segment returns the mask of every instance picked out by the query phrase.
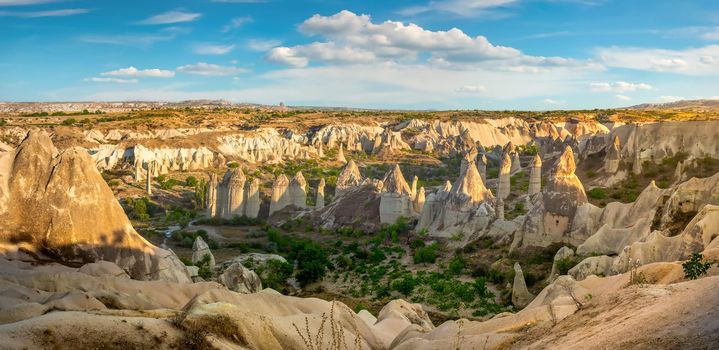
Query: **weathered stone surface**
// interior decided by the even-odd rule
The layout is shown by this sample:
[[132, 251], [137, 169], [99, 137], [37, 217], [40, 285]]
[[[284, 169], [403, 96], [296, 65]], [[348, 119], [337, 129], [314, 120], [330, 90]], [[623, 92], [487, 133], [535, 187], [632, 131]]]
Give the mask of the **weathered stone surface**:
[[510, 193], [510, 178], [512, 161], [509, 153], [505, 153], [502, 160], [500, 167], [497, 191], [497, 197], [502, 199], [506, 199]]
[[344, 155], [343, 147], [341, 143], [339, 146], [339, 149], [336, 156], [336, 161], [337, 161], [344, 164], [345, 163], [347, 163], [347, 161]]
[[10, 159], [6, 166], [0, 166], [0, 203], [12, 203], [12, 205], [0, 205], [0, 241], [13, 244], [24, 243], [37, 254], [47, 255], [50, 259], [64, 263], [91, 262], [104, 260], [114, 262], [135, 279], [162, 279], [189, 283], [189, 277], [184, 266], [171, 251], [162, 250], [152, 245], [136, 233], [120, 205], [85, 150], [73, 147], [58, 153], [49, 137], [43, 133], [31, 131], [14, 152], [7, 154], [3, 159]]
[[219, 281], [229, 289], [235, 292], [246, 294], [256, 293], [262, 290], [262, 284], [260, 279], [255, 272], [246, 268], [238, 262], [233, 262], [219, 277]]
[[289, 180], [284, 174], [280, 174], [276, 179], [272, 187], [272, 194], [271, 198], [269, 216], [276, 212], [284, 208], [290, 204], [290, 197], [287, 192], [289, 184]]
[[416, 213], [422, 213], [422, 211], [426, 201], [425, 194], [425, 188], [421, 186], [416, 196], [413, 205], [414, 203], [414, 209]]
[[411, 190], [404, 177], [398, 165], [396, 165], [384, 176], [379, 211], [380, 209], [380, 222], [392, 224], [396, 222], [399, 217], [409, 217], [414, 215], [413, 204], [411, 196]]
[[202, 238], [203, 237], [198, 236], [194, 241], [192, 249], [193, 251], [191, 259], [192, 263], [196, 265], [204, 261], [206, 256], [210, 257], [209, 258], [208, 265], [209, 269], [215, 266], [215, 261], [214, 256], [211, 251], [208, 245]]
[[480, 175], [484, 184], [487, 180], [486, 177], [486, 171], [488, 162], [487, 158], [485, 154], [482, 154], [478, 159], [477, 164], [477, 168]]
[[524, 308], [526, 306], [534, 299], [534, 295], [529, 292], [526, 285], [524, 277], [523, 272], [519, 263], [514, 263], [514, 270], [515, 274], [513, 283], [512, 294], [512, 303], [516, 306], [520, 308]]
[[339, 196], [345, 191], [353, 187], [359, 186], [362, 182], [363, 179], [357, 166], [354, 160], [350, 160], [345, 166], [339, 175], [337, 179], [337, 183], [335, 191], [335, 197]]
[[206, 201], [207, 215], [210, 217], [214, 217], [218, 214], [217, 207], [218, 196], [217, 195], [218, 186], [219, 186], [217, 174], [213, 173], [210, 173], [209, 178], [207, 185]]
[[321, 178], [318, 184], [316, 195], [315, 209], [319, 209], [324, 208], [325, 204], [325, 182], [324, 178]]
[[562, 260], [574, 257], [574, 252], [571, 248], [564, 246], [558, 250], [553, 259], [552, 269], [550, 274], [549, 281], [553, 281], [559, 274], [557, 267], [557, 263]]
[[289, 200], [289, 204], [294, 206], [300, 209], [306, 209], [306, 188], [307, 184], [305, 179], [301, 171], [298, 171], [290, 182], [288, 190]]
[[257, 218], [259, 213], [261, 204], [259, 187], [260, 189], [260, 182], [258, 178], [253, 178], [246, 193], [247, 196], [245, 210], [245, 215], [249, 218]]
[[535, 155], [535, 156], [531, 165], [529, 182], [528, 193], [530, 196], [540, 192], [541, 190], [541, 186], [542, 164], [541, 158], [539, 154]]

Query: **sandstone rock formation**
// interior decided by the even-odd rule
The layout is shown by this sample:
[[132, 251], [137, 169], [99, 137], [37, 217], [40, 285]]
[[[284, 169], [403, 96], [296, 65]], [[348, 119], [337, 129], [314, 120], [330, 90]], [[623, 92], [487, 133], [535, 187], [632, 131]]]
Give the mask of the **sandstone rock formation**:
[[514, 278], [512, 292], [512, 303], [519, 308], [523, 308], [527, 305], [534, 299], [534, 295], [529, 292], [526, 285], [524, 277], [523, 272], [519, 263], [515, 263], [513, 268], [515, 273]]
[[504, 200], [509, 196], [510, 192], [510, 178], [512, 162], [510, 154], [507, 152], [505, 152], [500, 167], [498, 183], [497, 188], [497, 197]]
[[230, 168], [225, 174], [222, 181], [218, 186], [217, 205], [218, 215], [223, 218], [229, 219], [235, 216], [240, 216], [244, 215], [245, 207], [245, 197], [244, 188], [246, 181], [246, 177], [240, 168]]
[[217, 193], [219, 182], [218, 184], [218, 179], [217, 174], [213, 173], [209, 173], [209, 180], [206, 189], [206, 201], [205, 205], [207, 210], [207, 214], [210, 218], [214, 217], [218, 214], [217, 205], [218, 198]]
[[190, 282], [184, 266], [171, 251], [162, 250], [152, 245], [135, 232], [126, 215], [85, 150], [73, 147], [59, 153], [46, 134], [32, 131], [15, 151], [2, 154], [0, 161], [0, 238], [3, 252], [14, 251], [20, 246], [33, 254], [64, 263], [90, 262], [106, 260], [114, 262], [135, 279], [160, 279], [183, 282]]
[[538, 153], [534, 158], [532, 163], [530, 172], [529, 181], [528, 193], [530, 196], [540, 192], [541, 190], [541, 181], [542, 163], [541, 158]]
[[380, 218], [380, 222], [391, 224], [395, 223], [399, 217], [410, 217], [415, 215], [411, 194], [411, 190], [404, 177], [398, 164], [396, 165], [384, 176], [379, 210]]
[[219, 277], [219, 282], [232, 291], [244, 294], [256, 293], [262, 290], [262, 284], [260, 279], [255, 272], [246, 268], [240, 262], [235, 262], [225, 269], [225, 270]]
[[571, 248], [564, 246], [558, 250], [553, 259], [552, 269], [550, 274], [549, 281], [553, 281], [559, 275], [559, 271], [557, 267], [558, 262], [563, 260], [572, 258], [574, 256], [574, 252]]
[[339, 145], [339, 149], [338, 151], [335, 159], [336, 161], [344, 164], [348, 162], [347, 161], [344, 155], [343, 148], [342, 144]]
[[287, 192], [289, 181], [287, 177], [283, 174], [280, 174], [275, 180], [272, 187], [272, 194], [271, 198], [269, 215], [271, 216], [274, 213], [282, 209], [291, 204], [290, 197]]
[[247, 197], [245, 205], [245, 215], [249, 218], [257, 218], [259, 213], [261, 204], [260, 195], [260, 183], [259, 179], [255, 177], [250, 184], [248, 189], [246, 193]]
[[215, 261], [214, 256], [211, 251], [207, 243], [203, 240], [201, 236], [198, 236], [195, 240], [193, 244], [192, 251], [193, 249], [191, 260], [193, 264], [197, 265], [204, 262], [207, 258], [207, 266], [212, 269], [215, 265]]
[[487, 180], [486, 178], [486, 174], [488, 161], [486, 156], [487, 155], [483, 154], [478, 158], [477, 164], [477, 168], [480, 175], [484, 184]]
[[288, 188], [289, 204], [294, 206], [300, 209], [306, 209], [306, 188], [307, 184], [305, 179], [301, 171], [298, 171], [291, 181]]
[[344, 167], [338, 177], [335, 192], [335, 197], [339, 196], [347, 190], [351, 188], [359, 186], [362, 182], [362, 177], [358, 168], [354, 160], [350, 160]]
[[316, 195], [315, 209], [319, 209], [324, 208], [325, 204], [325, 182], [324, 178], [321, 178], [318, 184]]
[[414, 210], [417, 213], [422, 213], [423, 208], [426, 201], [425, 192], [425, 188], [421, 186], [413, 202]]

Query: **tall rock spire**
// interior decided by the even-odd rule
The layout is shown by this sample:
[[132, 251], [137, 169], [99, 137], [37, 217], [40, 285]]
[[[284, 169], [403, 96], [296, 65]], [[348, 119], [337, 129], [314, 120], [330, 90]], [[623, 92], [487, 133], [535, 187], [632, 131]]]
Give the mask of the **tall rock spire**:
[[316, 195], [316, 199], [315, 208], [318, 209], [324, 208], [325, 204], [325, 182], [324, 178], [321, 178], [318, 184]]
[[420, 187], [417, 194], [414, 199], [413, 203], [415, 212], [420, 213], [422, 213], [423, 208], [426, 201], [425, 194], [425, 189], [424, 187]]
[[283, 174], [278, 176], [273, 184], [269, 215], [271, 215], [275, 212], [281, 210], [289, 204], [289, 199], [287, 194], [287, 190], [289, 185], [289, 179]]
[[301, 171], [298, 171], [291, 181], [288, 189], [289, 191], [289, 198], [290, 202], [289, 204], [302, 209], [306, 209], [306, 181]]
[[358, 186], [362, 183], [362, 177], [360, 172], [354, 160], [350, 159], [345, 166], [338, 176], [337, 181], [335, 192], [336, 197], [340, 195], [345, 191], [350, 188]]
[[450, 191], [450, 196], [451, 202], [460, 208], [467, 209], [472, 207], [492, 197], [491, 193], [486, 189], [473, 160], [467, 163], [468, 164], [457, 180], [453, 185]]
[[211, 218], [217, 216], [217, 196], [218, 178], [216, 173], [210, 173], [206, 191], [206, 201], [207, 215]]
[[147, 163], [146, 189], [146, 194], [149, 196], [153, 195], [152, 194], [152, 181], [154, 169], [156, 165], [155, 161], [154, 161]]
[[530, 175], [529, 182], [528, 193], [530, 196], [537, 193], [541, 192], [541, 173], [542, 163], [541, 158], [538, 153], [535, 156], [531, 165]]
[[486, 183], [486, 174], [487, 162], [488, 162], [485, 154], [482, 154], [478, 159], [477, 164], [477, 168], [480, 175], [482, 179], [483, 183]]
[[621, 144], [619, 138], [615, 135], [611, 144], [609, 144], [605, 150], [604, 164], [603, 167], [604, 172], [609, 174], [613, 174], [617, 172], [619, 168], [621, 158], [620, 156], [621, 148]]
[[336, 160], [337, 161], [344, 164], [345, 163], [347, 163], [347, 161], [344, 155], [343, 148], [343, 146], [340, 142], [338, 153], [337, 151]]
[[497, 191], [497, 197], [500, 198], [505, 199], [509, 196], [510, 192], [510, 177], [512, 162], [509, 152], [505, 152], [500, 168], [499, 175]]
[[246, 193], [246, 198], [245, 215], [249, 218], [257, 218], [260, 208], [260, 200], [259, 191], [260, 183], [259, 179], [255, 177], [250, 184], [248, 189]]
[[240, 168], [229, 169], [222, 181], [226, 183], [227, 197], [227, 207], [225, 211], [225, 218], [231, 218], [234, 216], [240, 216], [244, 215], [244, 198], [245, 200], [244, 190], [246, 178], [243, 172]]

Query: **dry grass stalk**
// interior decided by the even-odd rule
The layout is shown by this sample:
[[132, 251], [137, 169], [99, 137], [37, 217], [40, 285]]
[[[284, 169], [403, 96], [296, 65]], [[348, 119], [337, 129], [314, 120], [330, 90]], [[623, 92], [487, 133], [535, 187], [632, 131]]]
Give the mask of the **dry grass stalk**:
[[[309, 328], [309, 319], [305, 316], [305, 330], [301, 331], [297, 324], [293, 323], [294, 328], [302, 340], [307, 350], [322, 350], [326, 349], [335, 350], [350, 350], [347, 344], [344, 329], [339, 319], [335, 319], [335, 305], [336, 301], [332, 300], [329, 317], [326, 312], [322, 314], [322, 320], [316, 335], [313, 336]], [[360, 350], [362, 346], [355, 317], [353, 316], [353, 322], [352, 326], [355, 333], [355, 349]], [[324, 334], [324, 329], [328, 319], [330, 327], [331, 339], [325, 345]]]

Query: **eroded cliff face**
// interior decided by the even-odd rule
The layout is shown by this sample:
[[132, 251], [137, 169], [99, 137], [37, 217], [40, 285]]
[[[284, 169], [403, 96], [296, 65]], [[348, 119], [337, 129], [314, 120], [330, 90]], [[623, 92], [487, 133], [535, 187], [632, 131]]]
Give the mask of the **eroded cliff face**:
[[126, 215], [85, 150], [74, 148], [58, 151], [48, 136], [40, 132], [30, 132], [24, 141], [12, 152], [7, 152], [1, 157], [3, 165], [0, 169], [2, 184], [0, 194], [0, 237], [5, 253], [22, 247], [40, 260], [44, 256], [69, 264], [84, 263], [103, 260], [112, 261], [127, 271], [135, 279], [162, 279], [181, 282], [190, 281], [185, 268], [173, 253], [155, 247], [135, 232]]

